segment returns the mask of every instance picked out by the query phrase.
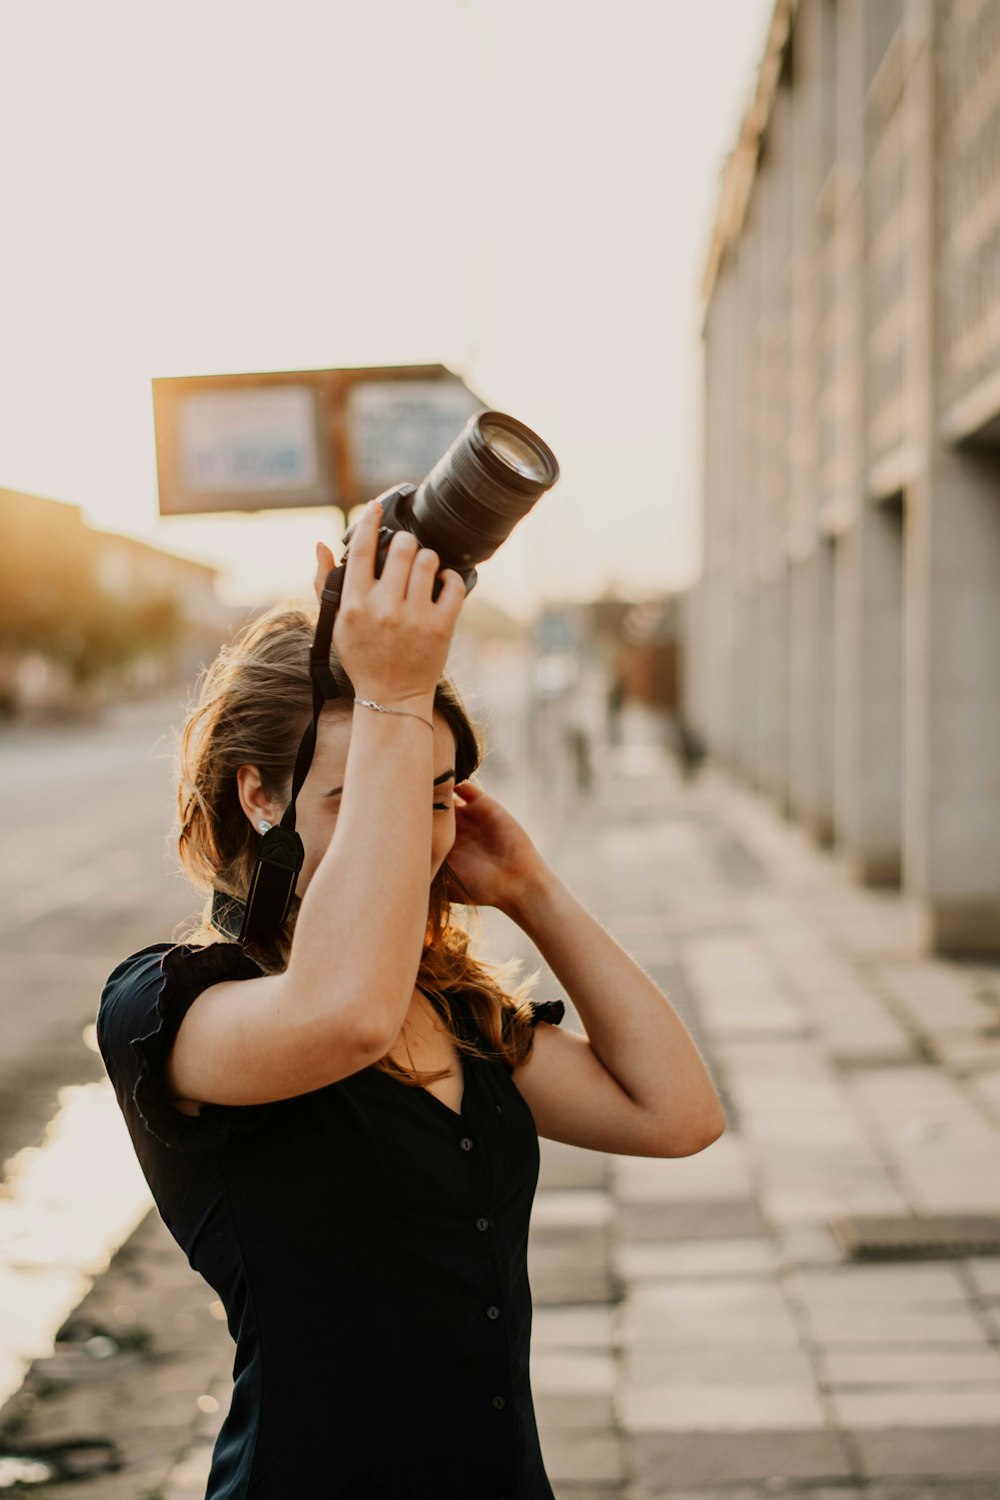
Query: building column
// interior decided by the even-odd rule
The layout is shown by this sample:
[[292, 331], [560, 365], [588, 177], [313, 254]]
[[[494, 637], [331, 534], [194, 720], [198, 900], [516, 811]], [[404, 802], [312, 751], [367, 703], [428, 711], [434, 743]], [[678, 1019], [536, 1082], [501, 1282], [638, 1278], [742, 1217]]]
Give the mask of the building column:
[[907, 759], [904, 882], [921, 903], [924, 943], [930, 950], [957, 956], [1000, 955], [1000, 447], [980, 448], [969, 433], [962, 442], [942, 432], [942, 394], [947, 384], [941, 310], [942, 289], [947, 273], [939, 254], [941, 172], [949, 165], [937, 161], [938, 144], [934, 30], [941, 13], [929, 0], [910, 0], [909, 19], [916, 52], [911, 128], [924, 180], [911, 199], [914, 236], [921, 248], [915, 264], [919, 293], [928, 310], [920, 357], [914, 363], [911, 391], [913, 427], [921, 447], [921, 475], [911, 494], [907, 559]]
[[1000, 463], [994, 456], [955, 452], [936, 444], [927, 477], [914, 496], [912, 528], [914, 533], [907, 560], [909, 575], [907, 769], [905, 885], [923, 903], [923, 943], [932, 951], [957, 955], [1000, 954]]
[[836, 594], [837, 630], [837, 735], [835, 777], [836, 837], [854, 877], [869, 885], [898, 884], [901, 872], [903, 740], [903, 604], [902, 507], [863, 504], [850, 529], [838, 540]]

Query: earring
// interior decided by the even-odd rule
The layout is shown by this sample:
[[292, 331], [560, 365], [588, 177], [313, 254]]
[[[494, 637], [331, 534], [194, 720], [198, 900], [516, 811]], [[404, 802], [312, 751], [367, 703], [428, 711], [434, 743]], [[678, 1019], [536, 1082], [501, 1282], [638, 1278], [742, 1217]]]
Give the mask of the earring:
[[261, 834], [267, 833], [273, 825], [266, 821], [262, 821], [258, 826]]

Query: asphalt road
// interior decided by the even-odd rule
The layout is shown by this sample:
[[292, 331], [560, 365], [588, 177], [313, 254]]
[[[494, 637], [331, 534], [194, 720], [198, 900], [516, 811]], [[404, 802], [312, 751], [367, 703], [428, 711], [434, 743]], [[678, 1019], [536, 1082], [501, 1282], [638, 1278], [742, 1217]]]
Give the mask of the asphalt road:
[[16, 726], [0, 732], [0, 780], [5, 808], [0, 826], [0, 1039], [0, 1165], [19, 1149], [38, 1141], [57, 1108], [59, 1088], [104, 1077], [102, 1062], [86, 1041], [106, 976], [120, 959], [151, 942], [171, 940], [178, 924], [198, 910], [198, 897], [182, 879], [168, 844], [173, 813], [172, 731], [184, 712], [178, 695], [108, 708], [99, 724], [28, 729]]

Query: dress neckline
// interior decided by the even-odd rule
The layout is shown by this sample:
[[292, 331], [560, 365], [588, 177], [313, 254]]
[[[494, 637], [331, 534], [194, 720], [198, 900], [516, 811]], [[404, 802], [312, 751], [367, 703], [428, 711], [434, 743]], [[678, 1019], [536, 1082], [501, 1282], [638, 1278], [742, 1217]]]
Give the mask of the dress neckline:
[[[465, 1065], [466, 1056], [455, 1046], [455, 1063], [462, 1081], [462, 1091], [459, 1109], [455, 1110], [425, 1086], [409, 1084], [391, 1074], [386, 1075], [404, 1087], [415, 1089], [429, 1098], [435, 1106], [446, 1112], [451, 1119], [460, 1120], [465, 1116], [469, 1085], [469, 1071]], [[439, 1016], [441, 1014], [434, 996], [427, 993], [422, 987], [418, 986], [420, 992]], [[462, 1016], [454, 1016], [456, 1027], [465, 1036], [465, 1029]]]

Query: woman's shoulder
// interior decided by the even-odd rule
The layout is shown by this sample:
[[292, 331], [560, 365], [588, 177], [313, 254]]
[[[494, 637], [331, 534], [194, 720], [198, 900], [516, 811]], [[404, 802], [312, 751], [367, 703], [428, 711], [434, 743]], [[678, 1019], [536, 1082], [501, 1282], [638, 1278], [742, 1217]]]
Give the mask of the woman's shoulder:
[[193, 968], [223, 973], [240, 972], [259, 974], [263, 971], [239, 943], [221, 938], [217, 941], [205, 942], [177, 940], [155, 942], [135, 951], [121, 960], [111, 972], [106, 983], [111, 984], [125, 977], [148, 971], [152, 968], [186, 969]]
[[166, 1020], [173, 1020], [172, 1031], [201, 991], [222, 980], [260, 977], [263, 971], [238, 943], [222, 941], [205, 944], [162, 941], [133, 952], [116, 964], [103, 985], [97, 1012], [97, 1037], [106, 1061], [116, 1045], [131, 1045], [136, 1039], [161, 1029]]
[[154, 988], [157, 992], [164, 988], [187, 990], [193, 987], [195, 993], [223, 979], [259, 977], [264, 971], [237, 942], [221, 941], [204, 944], [161, 940], [128, 955], [115, 965], [104, 984], [101, 999], [101, 1008], [139, 997]]
[[[262, 969], [236, 942], [205, 944], [166, 942], [153, 943], [125, 957], [112, 971], [103, 988], [97, 1013], [97, 1042], [108, 1072], [127, 1117], [136, 1109], [153, 1134], [167, 1145], [194, 1146], [222, 1139], [222, 1131], [210, 1132], [174, 1109], [164, 1087], [165, 1062], [181, 1023], [191, 1005], [204, 990], [225, 979], [261, 977]], [[252, 1110], [238, 1111], [241, 1119], [257, 1118]], [[222, 1120], [222, 1111], [213, 1111]]]

